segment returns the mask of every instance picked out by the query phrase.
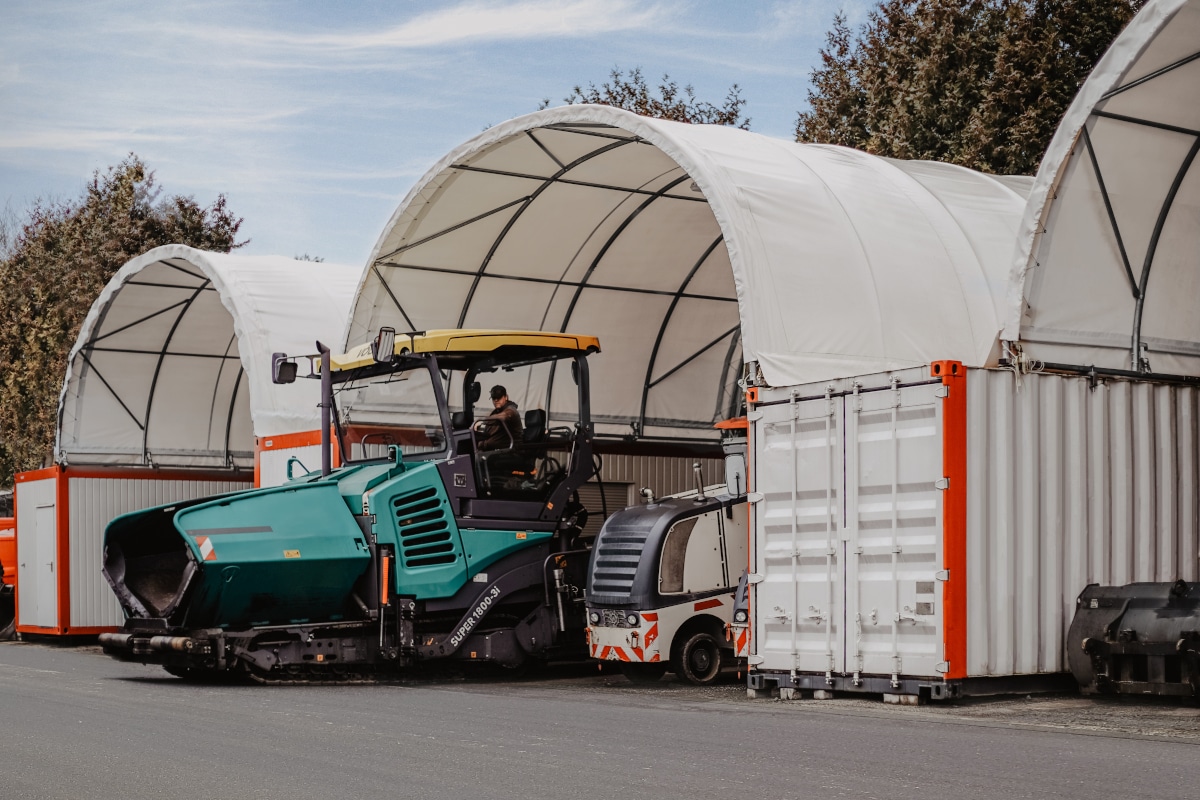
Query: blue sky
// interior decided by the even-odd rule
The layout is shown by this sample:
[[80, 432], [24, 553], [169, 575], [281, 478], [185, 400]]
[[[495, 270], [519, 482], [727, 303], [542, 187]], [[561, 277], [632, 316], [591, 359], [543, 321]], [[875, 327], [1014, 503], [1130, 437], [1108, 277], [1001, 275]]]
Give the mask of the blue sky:
[[165, 192], [192, 195], [205, 205], [224, 192], [251, 242], [243, 253], [314, 254], [330, 260], [362, 265], [389, 217], [412, 184], [445, 153], [490, 125], [536, 110], [543, 98], [558, 106], [575, 84], [602, 83], [612, 68], [640, 68], [652, 82], [666, 72], [681, 84], [692, 84], [699, 98], [719, 103], [732, 83], [741, 85], [754, 131], [791, 139], [796, 112], [804, 106], [809, 76], [836, 10], [844, 7], [852, 23], [861, 22], [870, 4], [864, 0], [765, 0], [759, 3], [706, 0], [519, 0], [308, 2], [265, 0], [226, 2], [149, 2], [17, 0], [0, 4], [0, 204], [19, 216], [38, 198], [76, 198], [93, 171], [116, 163], [132, 150], [149, 163]]

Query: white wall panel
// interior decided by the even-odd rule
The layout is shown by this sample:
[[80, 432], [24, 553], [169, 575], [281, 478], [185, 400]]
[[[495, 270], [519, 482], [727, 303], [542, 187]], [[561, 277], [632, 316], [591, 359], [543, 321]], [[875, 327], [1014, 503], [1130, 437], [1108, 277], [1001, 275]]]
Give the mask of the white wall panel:
[[248, 482], [218, 481], [68, 477], [69, 486], [70, 564], [70, 627], [121, 626], [125, 619], [116, 599], [102, 574], [104, 529], [112, 519], [122, 514], [169, 503], [248, 488]]

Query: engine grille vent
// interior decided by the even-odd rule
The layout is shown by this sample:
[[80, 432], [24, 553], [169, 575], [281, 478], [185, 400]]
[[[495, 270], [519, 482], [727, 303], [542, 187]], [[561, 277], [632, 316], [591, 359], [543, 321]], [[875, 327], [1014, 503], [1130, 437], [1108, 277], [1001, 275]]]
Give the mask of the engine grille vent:
[[436, 488], [428, 487], [396, 498], [392, 502], [396, 512], [403, 562], [406, 567], [417, 567], [450, 564], [457, 560], [448, 511], [440, 499]]
[[597, 549], [590, 590], [591, 594], [620, 595], [631, 595], [639, 561], [649, 532], [643, 525], [621, 525], [611, 518], [595, 545]]

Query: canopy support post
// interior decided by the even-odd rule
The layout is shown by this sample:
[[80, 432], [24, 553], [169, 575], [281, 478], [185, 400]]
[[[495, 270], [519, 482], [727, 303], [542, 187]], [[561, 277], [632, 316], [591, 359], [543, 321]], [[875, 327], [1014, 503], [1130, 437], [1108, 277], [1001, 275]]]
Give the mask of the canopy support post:
[[321, 445], [321, 471], [322, 477], [328, 476], [332, 470], [331, 415], [333, 400], [330, 349], [318, 341], [316, 345], [320, 355], [321, 375], [321, 399], [320, 403]]

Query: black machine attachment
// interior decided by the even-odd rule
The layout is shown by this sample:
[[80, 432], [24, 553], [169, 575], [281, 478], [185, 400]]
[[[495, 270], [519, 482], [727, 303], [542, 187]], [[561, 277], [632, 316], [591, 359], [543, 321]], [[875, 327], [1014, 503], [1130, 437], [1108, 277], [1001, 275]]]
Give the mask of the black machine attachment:
[[1200, 696], [1200, 584], [1179, 580], [1172, 583], [1134, 583], [1119, 587], [1087, 586], [1077, 600], [1077, 609], [1068, 634], [1068, 663], [1084, 694], [1116, 694]]

